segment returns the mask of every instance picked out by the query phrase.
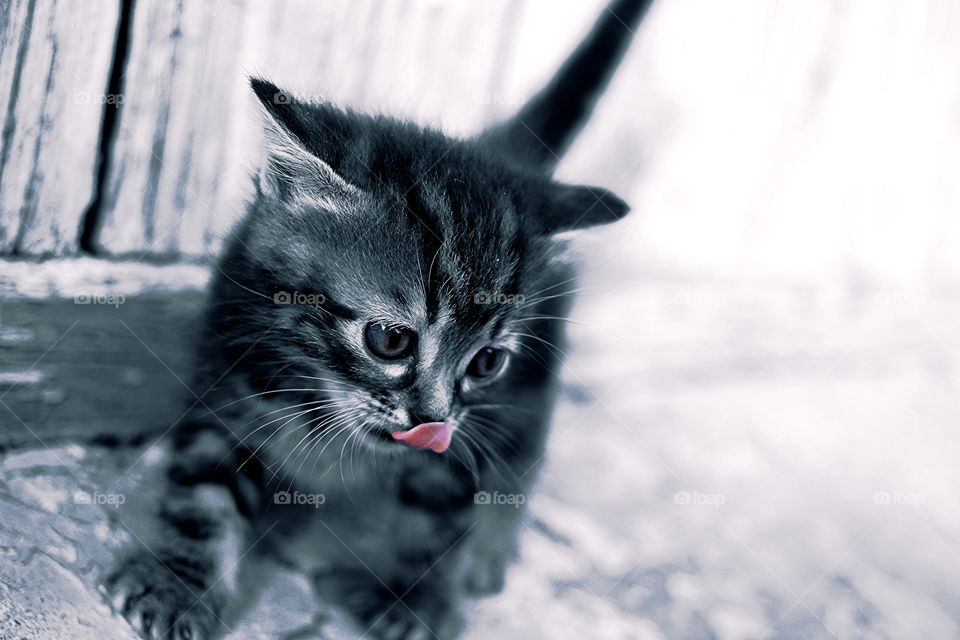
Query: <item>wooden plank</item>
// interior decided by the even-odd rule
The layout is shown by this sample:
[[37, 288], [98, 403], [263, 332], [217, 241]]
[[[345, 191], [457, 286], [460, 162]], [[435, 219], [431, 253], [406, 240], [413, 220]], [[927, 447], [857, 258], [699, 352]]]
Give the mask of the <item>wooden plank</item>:
[[190, 381], [192, 347], [202, 306], [202, 286], [208, 273], [203, 268], [178, 265], [155, 267], [130, 263], [111, 263], [87, 258], [38, 264], [0, 262], [0, 449], [75, 440], [99, 439], [129, 441], [162, 432], [172, 425], [193, 397], [183, 384]]
[[99, 243], [109, 253], [147, 252], [161, 255], [178, 252], [201, 253], [206, 245], [205, 228], [217, 207], [224, 166], [229, 163], [230, 138], [235, 118], [231, 97], [236, 80], [237, 51], [242, 47], [243, 5], [227, 0], [209, 2], [196, 0], [173, 3], [148, 0], [137, 4], [134, 12], [131, 48], [125, 75], [125, 102], [118, 121], [118, 136], [111, 155]]
[[193, 292], [134, 295], [115, 305], [102, 293], [104, 303], [77, 304], [71, 299], [7, 302], [3, 304], [3, 324], [0, 329], [0, 448], [70, 440], [88, 441], [92, 439], [132, 440], [145, 435], [162, 433], [175, 422], [191, 397], [180, 381], [189, 382], [190, 341], [200, 309], [201, 293]]
[[83, 3], [64, 1], [13, 0], [0, 8], [0, 117], [3, 131], [0, 140], [0, 254], [44, 255], [70, 253], [76, 250], [81, 218], [94, 193], [99, 146], [101, 120], [111, 68], [119, 11], [119, 1]]

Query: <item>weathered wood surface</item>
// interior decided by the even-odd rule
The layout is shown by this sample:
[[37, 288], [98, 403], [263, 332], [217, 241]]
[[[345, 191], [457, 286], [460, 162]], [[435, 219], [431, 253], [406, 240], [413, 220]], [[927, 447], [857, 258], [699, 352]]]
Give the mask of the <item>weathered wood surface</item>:
[[228, 207], [240, 212], [241, 198], [225, 203], [225, 193], [241, 194], [231, 187], [231, 168], [243, 152], [237, 145], [235, 131], [244, 109], [236, 103], [236, 88], [241, 76], [239, 61], [244, 46], [244, 18], [248, 5], [227, 0], [170, 2], [149, 0], [135, 4], [130, 48], [124, 74], [124, 104], [119, 116], [117, 137], [111, 152], [97, 245], [102, 250], [113, 254], [140, 253], [208, 253], [213, 236], [220, 238], [231, 220], [217, 225], [218, 216], [226, 216]]
[[179, 380], [189, 381], [190, 350], [188, 346], [200, 300], [198, 293], [148, 294], [126, 298], [122, 304], [78, 304], [71, 300], [25, 301], [4, 303], [0, 339], [0, 426], [0, 446], [38, 445], [40, 441], [84, 440], [102, 438], [125, 440], [141, 434], [161, 433], [180, 416], [190, 395]]
[[14, 253], [29, 255], [68, 254], [76, 251], [82, 216], [94, 197], [102, 116], [105, 103], [115, 97], [105, 95], [111, 68], [119, 11], [119, 0], [88, 2], [44, 0], [5, 0], [0, 3], [0, 169], [0, 255]]
[[[204, 276], [175, 267], [158, 268], [132, 264], [96, 264], [92, 259], [75, 262], [47, 263], [48, 278], [33, 276], [36, 282], [28, 289], [27, 265], [0, 271], [0, 418], [0, 449], [76, 440], [132, 440], [161, 433], [171, 426], [194, 397], [186, 388], [192, 360], [192, 342], [202, 303], [202, 294], [197, 288]], [[59, 274], [48, 265], [60, 266]]]

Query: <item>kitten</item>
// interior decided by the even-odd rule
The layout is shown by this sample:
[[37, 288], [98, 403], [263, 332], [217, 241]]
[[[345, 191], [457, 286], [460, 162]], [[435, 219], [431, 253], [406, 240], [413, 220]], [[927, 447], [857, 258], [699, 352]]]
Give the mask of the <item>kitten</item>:
[[177, 426], [167, 446], [160, 502], [146, 536], [120, 556], [104, 582], [116, 605], [145, 637], [206, 638], [224, 634], [246, 591], [243, 559], [250, 548], [270, 552], [311, 576], [320, 597], [348, 612], [369, 638], [455, 638], [461, 630], [460, 598], [499, 591], [512, 556], [525, 497], [542, 458], [562, 354], [563, 328], [576, 275], [555, 235], [620, 219], [629, 207], [607, 189], [559, 184], [549, 175], [593, 108], [649, 2], [620, 0], [606, 11], [551, 83], [513, 119], [471, 140], [458, 140], [406, 123], [301, 101], [260, 78], [250, 82], [267, 115], [268, 154], [247, 214], [225, 246], [212, 283], [203, 334], [199, 338], [195, 392], [203, 398]]

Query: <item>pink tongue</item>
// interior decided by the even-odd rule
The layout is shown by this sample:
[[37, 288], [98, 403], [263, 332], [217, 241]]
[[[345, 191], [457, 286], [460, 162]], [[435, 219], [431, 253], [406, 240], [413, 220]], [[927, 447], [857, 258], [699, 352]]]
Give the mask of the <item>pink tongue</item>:
[[450, 445], [452, 432], [450, 424], [445, 422], [432, 422], [418, 425], [409, 430], [393, 432], [391, 437], [404, 444], [417, 448], [428, 448], [438, 453], [444, 452]]

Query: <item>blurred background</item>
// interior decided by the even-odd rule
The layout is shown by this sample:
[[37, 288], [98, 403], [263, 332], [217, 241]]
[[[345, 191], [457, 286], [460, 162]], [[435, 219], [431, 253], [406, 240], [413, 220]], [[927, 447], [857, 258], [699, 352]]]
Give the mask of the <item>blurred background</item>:
[[[608, 186], [630, 202], [634, 212], [622, 222], [582, 238], [583, 286], [570, 328], [572, 346], [549, 454], [516, 566], [502, 595], [471, 605], [472, 638], [950, 638], [960, 635], [960, 479], [958, 438], [960, 349], [960, 4], [949, 0], [656, 0], [593, 119], [558, 170], [559, 179]], [[0, 542], [14, 551], [0, 565], [9, 593], [71, 589], [66, 611], [100, 611], [92, 581], [96, 542], [64, 526], [62, 504], [37, 495], [105, 482], [83, 470], [93, 452], [63, 448], [66, 440], [149, 442], [177, 418], [189, 366], [188, 339], [212, 257], [240, 215], [258, 154], [261, 119], [245, 77], [259, 74], [295, 94], [410, 119], [464, 137], [512, 113], [546, 81], [604, 8], [602, 0], [271, 2], [212, 0], [93, 2], [10, 0], [0, 6], [0, 440], [3, 449]], [[309, 616], [272, 628], [271, 605], [310, 590], [291, 576], [274, 584], [237, 637], [272, 637], [318, 623]], [[19, 596], [0, 605], [0, 620], [44, 608]], [[30, 540], [41, 521], [61, 533], [49, 542]]]

